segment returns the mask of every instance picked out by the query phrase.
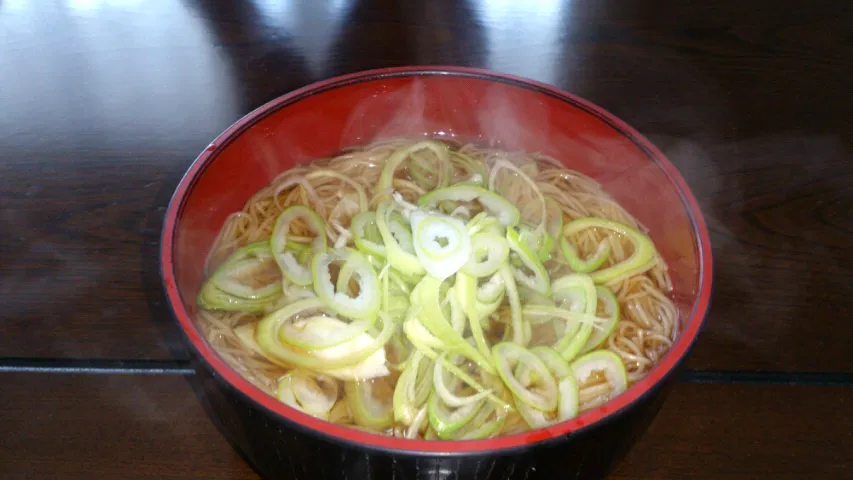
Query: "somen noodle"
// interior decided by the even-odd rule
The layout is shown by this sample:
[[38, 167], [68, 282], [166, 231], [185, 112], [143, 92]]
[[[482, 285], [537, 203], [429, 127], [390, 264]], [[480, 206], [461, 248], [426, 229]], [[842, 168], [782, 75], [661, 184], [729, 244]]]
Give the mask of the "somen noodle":
[[285, 171], [228, 217], [207, 257], [207, 280], [198, 294], [198, 323], [208, 341], [228, 364], [255, 385], [290, 406], [329, 421], [382, 434], [423, 439], [474, 439], [510, 434], [567, 420], [616, 396], [645, 375], [669, 350], [679, 331], [678, 312], [669, 296], [671, 285], [665, 264], [641, 224], [590, 178], [546, 156], [428, 140], [394, 139], [356, 148]]

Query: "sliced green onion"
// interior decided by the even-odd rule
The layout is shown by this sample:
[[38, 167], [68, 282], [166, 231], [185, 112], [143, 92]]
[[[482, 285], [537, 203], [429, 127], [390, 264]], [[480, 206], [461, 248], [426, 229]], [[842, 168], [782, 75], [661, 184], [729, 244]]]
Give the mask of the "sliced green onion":
[[404, 335], [400, 330], [396, 330], [394, 334], [385, 346], [387, 360], [389, 369], [399, 372], [403, 371], [410, 361], [413, 355], [416, 351], [410, 343], [405, 341]]
[[471, 440], [487, 438], [492, 436], [499, 432], [505, 423], [509, 411], [505, 408], [493, 403], [487, 403], [468, 423], [456, 431], [444, 434], [443, 440]]
[[505, 265], [498, 271], [506, 289], [506, 295], [510, 305], [511, 315], [512, 338], [513, 342], [522, 345], [526, 345], [522, 312], [522, 307], [516, 282], [509, 265]]
[[503, 238], [505, 235], [505, 228], [498, 219], [492, 216], [487, 212], [484, 211], [479, 213], [469, 220], [466, 227], [472, 236], [482, 232], [492, 233]]
[[306, 318], [301, 318], [295, 321], [284, 323], [279, 331], [279, 336], [282, 341], [297, 348], [308, 351], [320, 350], [337, 346], [350, 341], [365, 332], [373, 325], [375, 318], [368, 320], [362, 320], [346, 323], [336, 318], [323, 316], [314, 316]]
[[303, 411], [318, 418], [327, 419], [330, 412], [336, 403], [338, 395], [338, 382], [321, 375], [314, 375], [298, 370], [293, 370], [280, 379], [277, 390], [277, 396], [279, 400], [288, 405]]
[[[312, 263], [314, 289], [318, 297], [323, 300], [326, 306], [339, 314], [355, 319], [374, 319], [380, 307], [380, 288], [377, 276], [367, 259], [360, 253], [351, 249], [336, 249], [316, 255]], [[359, 291], [357, 297], [351, 297], [347, 291], [336, 290], [331, 281], [330, 265], [336, 261], [344, 261], [341, 271], [348, 270], [352, 273], [359, 285]]]
[[564, 235], [567, 237], [589, 228], [607, 229], [627, 238], [633, 244], [633, 252], [627, 259], [615, 265], [599, 270], [594, 271], [590, 275], [595, 283], [606, 283], [647, 271], [654, 266], [656, 254], [655, 248], [650, 238], [635, 228], [611, 220], [595, 217], [576, 219], [564, 227]]
[[381, 398], [388, 398], [388, 395], [374, 395], [374, 388], [392, 388], [386, 384], [380, 386], [379, 382], [385, 383], [385, 379], [375, 379], [373, 380], [362, 380], [345, 382], [344, 386], [346, 397], [356, 424], [375, 430], [383, 430], [391, 427], [394, 422], [394, 413], [392, 403]]
[[401, 272], [417, 276], [424, 275], [426, 271], [417, 258], [411, 232], [391, 221], [392, 209], [390, 202], [384, 202], [378, 206], [376, 214], [377, 225], [383, 240], [386, 251], [387, 260], [392, 266]]
[[436, 188], [447, 186], [451, 181], [453, 173], [453, 165], [448, 161], [442, 161], [442, 157], [437, 157], [437, 165], [431, 165], [423, 158], [414, 153], [409, 156], [409, 173], [416, 184], [425, 190], [432, 190]]
[[610, 289], [604, 286], [596, 286], [599, 304], [603, 304], [606, 316], [598, 329], [594, 329], [580, 353], [586, 353], [596, 349], [602, 345], [612, 333], [615, 329], [619, 321], [620, 315], [620, 308], [617, 299]]
[[468, 275], [476, 277], [484, 277], [494, 274], [507, 261], [509, 254], [509, 245], [504, 237], [492, 232], [481, 232], [471, 236], [471, 254], [466, 263], [462, 266], [462, 270]]
[[393, 295], [388, 298], [387, 304], [384, 310], [393, 321], [398, 322], [402, 321], [405, 317], [406, 313], [410, 307], [409, 297], [402, 295]]
[[[282, 285], [280, 275], [271, 255], [268, 242], [257, 242], [243, 247], [232, 253], [204, 284], [200, 290], [197, 299], [199, 307], [210, 310], [241, 311], [246, 312], [261, 312], [279, 300], [282, 290]], [[259, 286], [239, 281], [242, 277], [253, 281], [269, 278]]]
[[[411, 343], [415, 346], [419, 353], [432, 360], [441, 360], [445, 369], [460, 379], [469, 386], [479, 393], [488, 390], [482, 384], [473, 378], [467, 373], [445, 358], [441, 358], [428, 343], [436, 342], [439, 346], [434, 348], [441, 348], [444, 346], [443, 342], [435, 337], [419, 324], [421, 323], [413, 318], [404, 322], [404, 330]], [[507, 408], [511, 408], [507, 403], [496, 396], [492, 393], [486, 396], [490, 401]], [[418, 334], [418, 330], [423, 330], [419, 333]]]
[[488, 175], [486, 167], [482, 161], [476, 160], [467, 155], [457, 151], [452, 151], [451, 155], [457, 159], [456, 163], [460, 165], [470, 176], [468, 179], [456, 184], [467, 184], [480, 186], [484, 185]]
[[[381, 311], [378, 318], [382, 320], [382, 329], [376, 337], [364, 333], [343, 344], [309, 353], [297, 350], [280, 341], [280, 330], [283, 323], [303, 312], [320, 309], [324, 306], [324, 302], [317, 298], [296, 301], [272, 313], [259, 321], [255, 337], [257, 344], [263, 352], [265, 357], [276, 363], [286, 367], [294, 366], [325, 373], [331, 376], [344, 379], [369, 378], [386, 375], [390, 373], [385, 365], [385, 352], [383, 346], [389, 341], [395, 330], [394, 325]], [[319, 330], [312, 335], [321, 336], [331, 334], [330, 324], [323, 322], [309, 322], [304, 328]], [[345, 323], [341, 322], [334, 330], [346, 327]]]
[[297, 205], [285, 209], [276, 220], [270, 240], [270, 249], [284, 276], [291, 282], [298, 285], [308, 285], [312, 282], [310, 266], [299, 263], [293, 253], [287, 251], [288, 237], [292, 221], [299, 219], [303, 220], [315, 236], [311, 243], [311, 247], [315, 255], [326, 250], [326, 240], [325, 224], [321, 217], [308, 207]]
[[277, 297], [269, 299], [261, 299], [253, 300], [241, 298], [224, 292], [211, 283], [206, 283], [199, 293], [196, 300], [199, 307], [208, 310], [235, 311], [250, 313], [255, 313], [264, 312], [268, 306], [274, 304]]
[[547, 427], [570, 419], [578, 415], [579, 403], [579, 392], [577, 382], [572, 374], [563, 378], [558, 382], [559, 398], [556, 413], [543, 411], [535, 409], [526, 404], [520, 403], [517, 406], [518, 411], [531, 428], [535, 429]]
[[513, 226], [518, 224], [520, 216], [518, 209], [507, 200], [499, 195], [484, 188], [470, 185], [460, 185], [434, 190], [418, 199], [418, 204], [423, 207], [433, 208], [445, 201], [466, 202], [478, 201], [484, 209], [494, 216], [505, 226]]
[[521, 284], [545, 296], [549, 296], [551, 292], [550, 278], [547, 271], [544, 267], [536, 254], [531, 250], [529, 246], [520, 239], [517, 231], [513, 228], [508, 228], [506, 237], [508, 242], [509, 247], [517, 256], [522, 263], [523, 267], [510, 266], [514, 277]]
[[419, 308], [417, 317], [423, 325], [428, 330], [437, 338], [443, 342], [444, 348], [461, 354], [473, 361], [482, 369], [490, 373], [495, 372], [488, 359], [456, 332], [448, 321], [441, 307], [440, 292], [442, 281], [430, 276], [425, 276], [412, 293], [411, 302], [414, 308]]
[[[214, 279], [213, 283], [219, 290], [228, 295], [248, 300], [257, 300], [261, 301], [276, 296], [281, 290], [281, 284], [264, 271], [270, 262], [265, 262], [252, 259], [235, 261], [221, 270], [222, 275]], [[241, 283], [235, 278], [256, 278], [263, 275], [268, 276], [270, 281], [258, 287]]]
[[592, 331], [596, 326], [596, 317], [591, 315], [555, 307], [536, 306], [528, 305], [523, 310], [525, 317], [530, 317], [543, 316], [553, 318], [558, 318], [566, 321], [566, 332], [557, 342], [554, 347], [567, 362], [579, 353], [589, 338]]
[[554, 300], [549, 296], [545, 296], [533, 290], [523, 286], [519, 287], [519, 294], [521, 299], [524, 304], [548, 306], [555, 306]]
[[386, 256], [385, 246], [378, 228], [376, 218], [376, 213], [372, 211], [364, 211], [352, 218], [350, 228], [356, 248], [360, 251], [367, 254], [383, 258]]
[[590, 337], [597, 321], [595, 315], [597, 308], [598, 294], [591, 277], [587, 275], [578, 273], [564, 276], [554, 281], [553, 285], [553, 299], [562, 307], [546, 312], [552, 316], [566, 320], [566, 329], [564, 334], [554, 347], [565, 360], [569, 361], [579, 353]]
[[564, 377], [559, 381], [558, 386], [560, 394], [560, 401], [558, 407], [558, 421], [564, 421], [577, 416], [579, 405], [579, 390], [578, 383], [572, 374]]
[[[424, 353], [428, 355], [432, 360], [436, 359], [438, 355], [434, 353], [432, 349], [441, 349], [445, 346], [444, 342], [432, 334], [418, 319], [413, 317], [406, 320], [403, 324], [403, 330], [408, 340], [420, 350], [425, 350]], [[429, 352], [433, 352], [430, 356]]]
[[420, 211], [415, 211], [410, 214], [415, 252], [420, 263], [429, 275], [442, 280], [456, 273], [468, 260], [471, 255], [471, 240], [463, 222], [456, 218], [439, 214], [430, 214]]
[[[404, 434], [405, 438], [413, 439], [417, 438], [418, 433], [422, 430], [426, 422], [428, 428], [428, 408], [424, 405], [417, 413], [409, 425]], [[434, 430], [429, 429], [424, 438], [428, 438], [430, 435], [435, 436]]]
[[477, 402], [487, 397], [492, 393], [491, 390], [486, 390], [467, 396], [461, 397], [452, 392], [445, 382], [446, 378], [444, 364], [449, 361], [447, 357], [447, 351], [440, 355], [438, 360], [435, 364], [433, 375], [433, 383], [435, 391], [445, 404], [452, 407], [460, 407]]
[[581, 357], [572, 362], [571, 366], [578, 384], [584, 384], [594, 372], [599, 372], [604, 376], [611, 387], [611, 392], [610, 397], [618, 395], [625, 391], [628, 385], [627, 374], [624, 364], [618, 355], [608, 350], [597, 350]]
[[432, 379], [430, 374], [433, 370], [433, 362], [426, 358], [421, 351], [415, 351], [411, 360], [399, 377], [393, 395], [393, 410], [396, 421], [405, 424], [412, 424], [419, 408], [425, 404], [432, 389]]
[[554, 238], [547, 231], [543, 230], [534, 229], [526, 225], [519, 227], [519, 240], [528, 246], [531, 251], [535, 253], [537, 258], [542, 262], [547, 262], [551, 257], [554, 247]]
[[[477, 279], [478, 283], [476, 298], [481, 307], [485, 307], [488, 311], [481, 311], [481, 315], [489, 315], [496, 309], [504, 295], [506, 288], [504, 284], [499, 270], [483, 283], [483, 278]], [[498, 304], [492, 308], [493, 304]]]
[[461, 336], [464, 334], [466, 323], [466, 315], [459, 301], [455, 295], [444, 295], [450, 305], [450, 310], [451, 326], [455, 332]]
[[523, 403], [517, 405], [518, 411], [531, 428], [542, 428], [570, 419], [577, 415], [578, 407], [578, 387], [571, 367], [555, 350], [540, 345], [529, 350], [542, 360], [558, 381], [559, 400], [556, 412], [546, 412], [535, 409]]
[[569, 274], [555, 280], [552, 285], [553, 295], [554, 300], [562, 307], [566, 308], [574, 312], [581, 312], [590, 315], [594, 315], [596, 311], [598, 298], [595, 286], [590, 276], [583, 274]]
[[539, 346], [529, 349], [533, 354], [540, 358], [557, 379], [561, 379], [572, 374], [572, 371], [568, 362], [561, 357], [555, 350], [544, 346]]
[[[486, 358], [490, 358], [491, 352], [484, 335], [481, 323], [481, 320], [498, 309], [503, 298], [503, 293], [490, 303], [484, 303], [479, 300], [478, 296], [477, 279], [461, 272], [456, 274], [456, 282], [454, 287], [457, 300], [464, 310], [469, 321], [469, 325], [476, 345], [478, 349]], [[498, 284], [503, 288], [503, 283]], [[495, 277], [499, 279], [496, 273]]]
[[589, 273], [594, 271], [601, 267], [607, 260], [611, 252], [611, 245], [607, 239], [602, 240], [594, 253], [588, 259], [582, 259], [573, 245], [568, 241], [566, 237], [561, 238], [561, 249], [566, 260], [570, 268], [574, 271], [580, 273]]
[[[495, 359], [497, 372], [506, 386], [518, 400], [538, 410], [547, 411], [553, 410], [557, 407], [558, 399], [558, 390], [556, 381], [546, 365], [538, 356], [521, 346], [511, 342], [503, 342], [493, 346], [493, 355]], [[513, 372], [519, 365], [523, 365], [525, 370], [535, 379], [537, 384], [535, 390], [530, 389], [517, 379]]]
[[408, 158], [412, 153], [426, 149], [433, 151], [439, 159], [439, 163], [443, 165], [448, 162], [449, 151], [446, 145], [435, 141], [423, 141], [410, 146], [401, 148], [392, 153], [387, 159], [376, 188], [375, 198], [391, 193], [393, 186], [393, 181], [396, 170], [404, 160]]
[[431, 426], [436, 432], [439, 438], [443, 439], [448, 437], [468, 423], [485, 404], [484, 400], [474, 403], [468, 404], [453, 410], [449, 410], [435, 391], [430, 396], [428, 403], [428, 408], [429, 422]]

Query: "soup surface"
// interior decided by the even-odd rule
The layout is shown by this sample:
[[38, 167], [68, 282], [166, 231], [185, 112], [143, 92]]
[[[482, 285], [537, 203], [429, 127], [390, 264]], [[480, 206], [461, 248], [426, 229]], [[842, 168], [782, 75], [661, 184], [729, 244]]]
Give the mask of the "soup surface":
[[669, 295], [671, 286], [665, 265], [643, 227], [593, 180], [553, 159], [539, 155], [430, 140], [392, 139], [356, 148], [285, 171], [227, 219], [207, 259], [207, 279], [197, 295], [199, 327], [220, 356], [244, 377], [285, 404], [328, 421], [397, 437], [454, 440], [501, 436], [565, 421], [622, 393], [651, 369], [670, 348], [679, 331], [678, 313]]

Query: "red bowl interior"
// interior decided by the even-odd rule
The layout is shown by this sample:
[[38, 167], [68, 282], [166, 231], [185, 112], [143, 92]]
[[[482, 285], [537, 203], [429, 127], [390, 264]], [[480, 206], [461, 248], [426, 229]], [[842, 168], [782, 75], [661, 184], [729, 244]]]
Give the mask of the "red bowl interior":
[[[223, 378], [259, 404], [284, 417], [343, 440], [392, 449], [421, 451], [468, 452], [516, 447], [574, 431], [628, 406], [674, 368], [694, 341], [708, 309], [711, 283], [711, 251], [706, 227], [696, 202], [681, 176], [656, 148], [630, 127], [594, 105], [546, 85], [501, 74], [471, 69], [445, 68], [400, 68], [354, 74], [314, 84], [279, 98], [255, 110], [224, 132], [201, 154], [180, 183], [167, 212], [161, 250], [164, 283], [176, 317], [196, 350]], [[203, 278], [203, 261], [227, 215], [242, 208], [247, 199], [283, 171], [296, 164], [336, 152], [343, 147], [367, 143], [378, 138], [401, 135], [445, 137], [498, 145], [504, 148], [543, 152], [561, 160], [569, 167], [595, 178], [625, 207], [645, 225], [669, 266], [682, 323], [682, 334], [667, 357], [645, 378], [613, 401], [562, 424], [517, 435], [487, 440], [456, 442], [404, 440], [388, 438], [326, 423], [284, 405], [257, 389], [229, 368], [206, 343], [194, 326], [195, 295]]]

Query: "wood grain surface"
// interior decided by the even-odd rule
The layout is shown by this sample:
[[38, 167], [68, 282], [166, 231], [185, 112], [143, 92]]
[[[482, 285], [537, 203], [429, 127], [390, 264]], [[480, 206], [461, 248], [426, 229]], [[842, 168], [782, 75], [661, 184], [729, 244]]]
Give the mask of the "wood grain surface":
[[3, 336], [0, 357], [183, 359], [180, 339], [162, 305], [155, 257], [163, 211], [178, 180], [196, 154], [226, 126], [261, 103], [314, 80], [366, 68], [411, 64], [463, 64], [500, 70], [549, 82], [603, 105], [656, 141], [683, 173], [699, 199], [711, 227], [717, 273], [713, 311], [690, 365], [698, 369], [853, 372], [853, 327], [841, 313], [853, 308], [849, 287], [853, 276], [853, 171], [851, 143], [853, 97], [847, 93], [853, 68], [849, 8], [845, 2], [798, 3], [781, 9], [744, 2], [542, 2], [525, 6], [508, 2], [434, 2], [402, 5], [398, 2], [289, 2], [213, 1], [141, 3], [93, 0], [84, 2], [1, 2], [0, 7], [0, 224], [0, 262]]
[[[716, 278], [711, 316], [689, 361], [688, 380], [710, 383], [680, 383], [647, 436], [613, 474], [615, 479], [760, 479], [853, 478], [850, 413], [853, 396], [853, 172], [853, 4], [842, 0], [777, 2], [755, 1], [548, 0], [525, 2], [485, 0], [412, 2], [339, 0], [326, 2], [275, 0], [71, 0], [53, 1], [0, 0], [0, 427], [5, 433], [0, 450], [0, 478], [256, 478], [208, 421], [181, 375], [187, 356], [160, 289], [157, 255], [162, 216], [175, 186], [196, 155], [227, 126], [262, 103], [317, 80], [369, 68], [421, 64], [450, 64], [488, 68], [548, 82], [597, 103], [631, 124], [661, 147], [683, 174], [700, 203], [711, 230]], [[95, 375], [104, 371], [146, 371], [152, 375]]]

